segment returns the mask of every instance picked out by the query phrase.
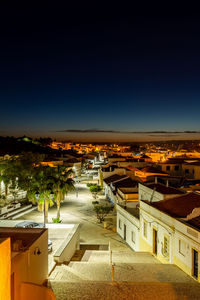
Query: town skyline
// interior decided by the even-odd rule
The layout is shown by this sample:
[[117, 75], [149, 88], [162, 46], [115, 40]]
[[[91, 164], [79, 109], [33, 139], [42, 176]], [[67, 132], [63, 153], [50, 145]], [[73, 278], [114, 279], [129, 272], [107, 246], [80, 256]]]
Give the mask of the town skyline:
[[34, 138], [45, 137], [45, 138], [49, 137], [60, 141], [85, 142], [89, 142], [94, 143], [99, 142], [104, 143], [113, 143], [111, 142], [122, 143], [147, 142], [182, 141], [192, 140], [196, 141], [200, 140], [200, 132], [198, 131], [163, 131], [138, 131], [132, 132], [122, 131], [93, 129], [79, 130], [70, 129], [68, 130], [61, 130], [57, 132], [53, 131], [45, 132], [42, 135], [41, 131], [39, 132], [35, 132], [25, 131], [17, 132], [14, 134], [9, 135], [9, 132], [5, 133], [2, 131], [0, 131], [0, 136], [11, 136], [18, 137], [25, 136]]

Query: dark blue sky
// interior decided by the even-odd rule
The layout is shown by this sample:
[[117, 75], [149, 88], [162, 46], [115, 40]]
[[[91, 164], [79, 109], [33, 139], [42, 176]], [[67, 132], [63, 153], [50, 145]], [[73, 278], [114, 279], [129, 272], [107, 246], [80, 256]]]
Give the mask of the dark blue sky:
[[[129, 14], [112, 14], [97, 10], [90, 14], [70, 10], [64, 11], [60, 8], [55, 11], [51, 9], [47, 12], [34, 10], [14, 11], [6, 11], [1, 22], [0, 73], [0, 99], [1, 105], [0, 134], [25, 135], [42, 135], [68, 138], [97, 139], [111, 139], [132, 140], [140, 138], [140, 134], [129, 134], [120, 132], [155, 131], [200, 131], [200, 120], [199, 116], [200, 104], [200, 22], [198, 17], [163, 17], [137, 16]], [[83, 130], [87, 129], [114, 130], [121, 133], [104, 133], [61, 132], [70, 129]], [[164, 138], [170, 136], [176, 138], [189, 136], [185, 134], [165, 133]], [[154, 134], [141, 134], [141, 138], [154, 139]], [[192, 137], [199, 137], [199, 134], [193, 134]], [[160, 133], [158, 139], [163, 137]]]

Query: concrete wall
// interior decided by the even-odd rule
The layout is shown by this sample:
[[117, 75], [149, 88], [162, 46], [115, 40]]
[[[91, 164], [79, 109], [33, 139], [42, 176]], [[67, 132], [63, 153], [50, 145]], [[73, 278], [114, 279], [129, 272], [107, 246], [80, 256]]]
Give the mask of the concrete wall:
[[180, 196], [180, 194], [165, 194], [159, 193], [159, 192], [141, 184], [139, 184], [139, 200], [147, 200], [151, 202], [156, 202], [173, 198]]
[[[29, 249], [29, 258], [28, 256], [29, 261], [28, 278], [28, 282], [31, 282], [37, 284], [43, 284], [48, 277], [48, 230], [46, 230], [31, 246]], [[37, 247], [40, 250], [41, 254], [39, 255], [35, 255], [34, 252]]]
[[[165, 172], [171, 175], [172, 176], [181, 176], [185, 174], [183, 174], [182, 165], [180, 164], [160, 164], [161, 167], [163, 172]], [[177, 171], [175, 167], [178, 167], [178, 169]], [[170, 168], [170, 170], [167, 169]]]
[[59, 248], [54, 255], [54, 261], [58, 263], [69, 262], [72, 257], [77, 249], [79, 249], [79, 243], [80, 229], [80, 225], [78, 224], [79, 225], [74, 225], [74, 227], [71, 231], [70, 233]]
[[[46, 230], [31, 246], [29, 249], [23, 252], [13, 252], [12, 254], [14, 255], [12, 259], [12, 267], [11, 272], [13, 280], [13, 292], [15, 296], [14, 300], [20, 300], [19, 295], [20, 286], [22, 282], [26, 282], [33, 283], [41, 285], [47, 280], [48, 276], [48, 231]], [[36, 253], [39, 249], [40, 253], [37, 255]]]
[[[139, 220], [130, 214], [124, 209], [117, 205], [117, 232], [124, 240], [124, 225], [126, 225], [126, 241], [127, 243], [133, 250], [138, 251], [139, 251]], [[134, 242], [132, 239], [132, 231], [134, 236]]]
[[10, 294], [11, 288], [10, 282], [11, 278], [11, 255], [10, 244], [10, 240], [9, 238], [7, 239], [0, 239], [0, 300], [10, 300], [11, 298], [11, 292]]
[[103, 178], [106, 178], [116, 174], [120, 175], [124, 175], [126, 174], [126, 170], [123, 168], [116, 168], [112, 171], [106, 172], [104, 172], [102, 168], [102, 172]]
[[[197, 165], [183, 164], [183, 175], [188, 178], [193, 179], [200, 179], [200, 166]], [[188, 172], [185, 171], [188, 170]]]
[[130, 190], [135, 190], [135, 193], [132, 192], [128, 193], [129, 192], [124, 193], [119, 189], [117, 189], [116, 198], [117, 203], [125, 205], [126, 202], [135, 202], [135, 205], [139, 204], [138, 203], [138, 197], [137, 188], [135, 189], [130, 188], [132, 189]]
[[148, 187], [141, 184], [139, 184], [139, 201], [142, 200], [146, 200], [151, 201], [153, 200], [155, 202], [164, 200], [164, 195], [153, 190], [149, 188]]

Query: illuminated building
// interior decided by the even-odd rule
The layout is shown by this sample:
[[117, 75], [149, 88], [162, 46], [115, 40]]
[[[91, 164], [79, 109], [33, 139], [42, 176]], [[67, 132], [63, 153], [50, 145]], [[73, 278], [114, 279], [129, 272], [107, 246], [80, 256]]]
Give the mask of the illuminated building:
[[38, 299], [55, 300], [55, 297], [52, 291], [44, 286], [48, 278], [48, 233], [47, 229], [30, 228], [20, 228], [0, 227], [0, 278], [1, 282], [0, 289], [0, 299], [5, 300], [15, 299], [16, 300], [28, 300]]

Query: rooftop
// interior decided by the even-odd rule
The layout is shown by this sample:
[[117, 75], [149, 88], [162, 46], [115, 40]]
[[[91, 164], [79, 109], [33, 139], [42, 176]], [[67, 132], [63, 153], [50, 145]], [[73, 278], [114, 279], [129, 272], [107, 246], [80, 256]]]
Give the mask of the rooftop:
[[135, 187], [120, 187], [119, 190], [124, 194], [135, 194], [136, 192], [135, 191]]
[[186, 165], [199, 166], [200, 166], [200, 161], [195, 161], [197, 162], [188, 162], [184, 164]]
[[21, 239], [23, 248], [20, 250], [23, 251], [27, 249], [43, 234], [47, 229], [41, 228], [22, 228], [4, 227], [0, 227], [0, 238], [6, 238], [10, 237], [11, 241], [11, 245], [16, 241]]
[[128, 178], [124, 178], [123, 180], [118, 181], [114, 183], [113, 184], [114, 187], [117, 188], [133, 187], [137, 187], [138, 185], [138, 181], [134, 180], [132, 180], [129, 176]]
[[173, 217], [178, 218], [185, 218], [192, 212], [194, 208], [200, 207], [200, 195], [196, 193], [188, 193], [188, 194], [170, 199], [157, 202], [155, 202], [143, 201], [158, 209], [168, 214]]
[[140, 170], [145, 173], [153, 173], [164, 174], [168, 175], [168, 174], [156, 168], [149, 166], [145, 167]]
[[130, 214], [137, 218], [138, 220], [140, 217], [139, 208], [137, 207], [133, 207], [127, 205], [129, 204], [127, 204], [125, 209], [124, 205], [122, 205], [118, 204], [118, 205]]
[[194, 227], [200, 229], [200, 216], [198, 216], [192, 219], [187, 221], [187, 223], [188, 223]]
[[115, 174], [113, 175], [112, 175], [104, 179], [104, 182], [107, 184], [111, 184], [111, 183], [122, 179], [127, 177], [127, 175], [121, 175]]
[[148, 188], [155, 189], [155, 191], [159, 192], [159, 193], [168, 195], [171, 194], [185, 194], [185, 192], [172, 187], [168, 187], [162, 184], [158, 183], [155, 183], [147, 185]]

